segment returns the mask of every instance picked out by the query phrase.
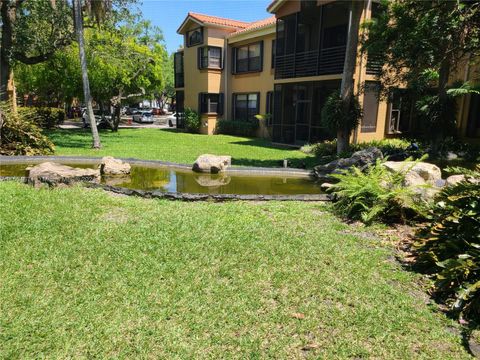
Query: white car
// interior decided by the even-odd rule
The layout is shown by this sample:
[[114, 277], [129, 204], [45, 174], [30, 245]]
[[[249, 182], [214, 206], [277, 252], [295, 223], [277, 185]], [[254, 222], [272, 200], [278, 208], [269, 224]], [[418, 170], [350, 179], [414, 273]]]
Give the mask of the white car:
[[135, 122], [142, 123], [152, 123], [154, 122], [154, 118], [152, 110], [141, 110], [134, 112], [132, 116], [132, 120]]

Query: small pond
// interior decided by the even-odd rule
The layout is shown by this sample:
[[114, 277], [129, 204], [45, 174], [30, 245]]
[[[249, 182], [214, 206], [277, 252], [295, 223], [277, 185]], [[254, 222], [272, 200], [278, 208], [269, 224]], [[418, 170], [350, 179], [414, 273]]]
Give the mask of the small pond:
[[[267, 195], [283, 195], [316, 194], [322, 193], [319, 184], [306, 177], [301, 178], [297, 177], [278, 175], [267, 175], [233, 174], [198, 174], [188, 170], [166, 167], [153, 167], [133, 165], [130, 176], [118, 177], [102, 177], [101, 183], [113, 186], [141, 190], [157, 190], [165, 192], [182, 193], [223, 194], [231, 194], [248, 195], [252, 194]], [[26, 176], [26, 167], [32, 165], [27, 163], [15, 164], [5, 163], [0, 165], [0, 176], [7, 177], [13, 177]], [[98, 165], [61, 162], [63, 164], [75, 167], [93, 168]]]

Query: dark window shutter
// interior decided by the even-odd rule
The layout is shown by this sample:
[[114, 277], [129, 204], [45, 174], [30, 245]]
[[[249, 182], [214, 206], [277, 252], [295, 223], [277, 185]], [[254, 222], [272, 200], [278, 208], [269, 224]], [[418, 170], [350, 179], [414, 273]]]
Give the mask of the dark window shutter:
[[232, 48], [232, 68], [231, 72], [232, 74], [236, 74], [236, 52], [237, 54], [236, 48]]
[[263, 71], [263, 66], [264, 58], [263, 54], [264, 54], [263, 48], [264, 50], [264, 44], [263, 39], [260, 43], [260, 72]]
[[217, 114], [219, 115], [223, 115], [224, 107], [224, 95], [225, 94], [221, 93], [219, 95], [218, 105]]

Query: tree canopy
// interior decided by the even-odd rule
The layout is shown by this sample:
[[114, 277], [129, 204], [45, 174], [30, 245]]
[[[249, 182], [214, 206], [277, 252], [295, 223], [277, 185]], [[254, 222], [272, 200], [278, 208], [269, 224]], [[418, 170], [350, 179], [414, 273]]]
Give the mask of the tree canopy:
[[395, 87], [404, 86], [421, 96], [430, 95], [428, 106], [423, 100], [423, 108], [430, 118], [429, 133], [440, 139], [455, 119], [454, 105], [447, 87], [455, 80], [463, 80], [464, 74], [459, 72], [466, 63], [479, 61], [480, 53], [480, 1], [449, 1], [437, 0], [431, 1], [397, 0], [382, 2], [375, 10], [373, 20], [364, 25], [368, 28], [367, 36], [363, 42], [363, 50], [376, 60], [385, 64], [379, 76], [385, 94]]

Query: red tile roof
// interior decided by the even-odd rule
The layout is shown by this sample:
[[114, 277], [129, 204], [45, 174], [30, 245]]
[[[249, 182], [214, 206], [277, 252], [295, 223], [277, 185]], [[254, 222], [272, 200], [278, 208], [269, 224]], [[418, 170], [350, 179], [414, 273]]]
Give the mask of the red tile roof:
[[235, 32], [230, 35], [232, 36], [241, 33], [243, 33], [256, 30], [262, 28], [263, 28], [276, 23], [276, 19], [275, 16], [271, 16], [271, 17], [257, 21], [251, 23], [246, 27]]
[[189, 16], [203, 23], [213, 24], [218, 25], [232, 27], [243, 29], [249, 26], [251, 24], [247, 22], [246, 22], [213, 16], [202, 14], [189, 12], [188, 15]]

